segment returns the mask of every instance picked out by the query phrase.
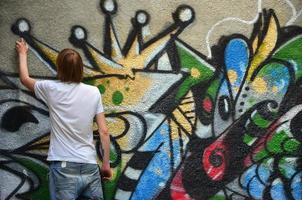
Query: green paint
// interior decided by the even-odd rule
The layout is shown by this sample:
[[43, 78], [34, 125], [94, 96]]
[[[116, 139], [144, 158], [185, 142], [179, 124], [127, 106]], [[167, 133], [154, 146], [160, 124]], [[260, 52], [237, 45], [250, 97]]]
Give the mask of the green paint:
[[82, 82], [89, 85], [95, 85], [95, 82], [97, 81], [93, 80], [86, 80]]
[[110, 151], [109, 158], [112, 163], [116, 161], [118, 158], [118, 154], [115, 149], [113, 145], [110, 145]]
[[287, 141], [286, 141], [284, 145], [284, 149], [289, 153], [292, 153], [296, 151], [300, 148], [301, 144], [300, 142], [295, 139], [291, 139]]
[[26, 168], [27, 169], [34, 173], [38, 178], [39, 180], [39, 186], [33, 191], [27, 192], [20, 195], [21, 198], [28, 199], [40, 199], [47, 200], [49, 199], [48, 180], [47, 181], [48, 168], [28, 158], [24, 157], [15, 157], [16, 161]]
[[259, 161], [265, 158], [270, 154], [264, 149], [265, 150], [262, 150], [256, 154], [254, 159], [256, 160], [254, 161]]
[[124, 98], [122, 93], [119, 91], [115, 91], [113, 94], [112, 98], [112, 102], [116, 105], [120, 105], [122, 103], [123, 99]]
[[248, 134], [244, 134], [243, 141], [245, 143], [248, 145], [252, 145], [253, 143], [257, 138], [252, 136]]
[[278, 49], [277, 50], [274, 54], [272, 58], [275, 58], [287, 61], [294, 62], [296, 65], [298, 69], [297, 73], [296, 74], [296, 80], [301, 77], [302, 77], [302, 37], [301, 35], [292, 39]]
[[292, 167], [290, 166], [294, 164], [293, 163], [289, 163], [289, 162], [286, 157], [282, 157], [284, 158], [281, 158], [279, 162], [278, 167], [282, 175], [288, 178], [291, 178], [291, 175], [290, 170], [287, 169]]
[[118, 181], [121, 175], [121, 167], [119, 166], [120, 167], [116, 167], [118, 168], [114, 170], [116, 175], [113, 180], [103, 182], [104, 184], [104, 199], [106, 200], [110, 200], [114, 199], [114, 197]]
[[252, 119], [253, 121], [258, 127], [263, 128], [268, 128], [271, 123], [270, 121], [266, 120], [258, 113], [256, 113], [253, 117]]
[[248, 103], [251, 105], [254, 105], [256, 103], [256, 99], [255, 99], [251, 97], [251, 98], [248, 99]]
[[[120, 162], [117, 167], [113, 169], [113, 174], [115, 174], [115, 176], [111, 179], [113, 180], [103, 182], [104, 186], [103, 188], [104, 190], [104, 199], [106, 200], [110, 200], [114, 199], [114, 197], [115, 193], [119, 178], [120, 178], [122, 172], [121, 169], [121, 162]], [[114, 162], [117, 158], [117, 152], [115, 151], [113, 146], [111, 146], [110, 151], [110, 161]]]
[[272, 140], [268, 142], [267, 146], [268, 150], [269, 151], [273, 153], [280, 153], [282, 152], [282, 148], [281, 145], [284, 140], [288, 138], [288, 137], [284, 131], [281, 131], [273, 135]]
[[217, 196], [219, 195], [212, 197], [208, 200], [225, 200], [225, 197], [223, 196]]
[[127, 87], [124, 89], [128, 92], [130, 89], [131, 88]]
[[178, 91], [176, 95], [176, 99], [179, 100], [189, 91], [191, 87], [202, 82], [206, 82], [210, 80], [213, 76], [215, 71], [213, 67], [199, 56], [184, 46], [179, 42], [176, 42], [178, 54], [180, 59], [180, 64], [182, 69], [187, 69], [188, 73], [190, 73], [191, 69], [194, 68], [199, 71], [200, 75], [199, 77], [195, 78], [189, 75], [183, 82], [180, 86]]
[[272, 153], [274, 154], [283, 153], [282, 150], [283, 147], [287, 153], [291, 153], [295, 152], [301, 147], [301, 143], [298, 141], [294, 139], [290, 139], [289, 141], [289, 138], [285, 131], [281, 131], [279, 132], [274, 134], [272, 138], [267, 144], [268, 153], [265, 149], [256, 154], [255, 159], [255, 161], [258, 161], [268, 156]]
[[105, 86], [101, 84], [97, 86], [101, 94], [104, 94], [106, 90]]
[[210, 86], [208, 87], [207, 92], [208, 95], [211, 96], [212, 99], [215, 99], [218, 92], [218, 91], [220, 84], [220, 78], [217, 78], [212, 81]]

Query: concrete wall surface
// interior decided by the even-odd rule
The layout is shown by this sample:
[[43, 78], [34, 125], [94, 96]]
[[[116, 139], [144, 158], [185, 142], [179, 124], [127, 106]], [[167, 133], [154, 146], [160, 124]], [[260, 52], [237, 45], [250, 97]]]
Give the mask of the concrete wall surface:
[[[113, 176], [112, 180], [103, 183], [104, 199], [141, 200], [153, 199], [160, 200], [218, 200], [261, 199], [265, 200], [302, 199], [302, 7], [302, 0], [117, 0], [22, 0], [0, 0], [0, 183], [0, 199], [49, 199], [47, 155], [50, 131], [49, 111], [46, 105], [21, 85], [18, 76], [15, 41], [22, 36], [30, 46], [28, 63], [31, 76], [39, 80], [56, 79], [56, 66], [55, 61], [59, 51], [65, 48], [74, 48], [82, 55], [85, 65], [83, 82], [98, 87], [103, 99], [108, 126], [111, 134], [110, 161]], [[98, 135], [95, 131], [95, 143], [100, 166], [102, 161]]]

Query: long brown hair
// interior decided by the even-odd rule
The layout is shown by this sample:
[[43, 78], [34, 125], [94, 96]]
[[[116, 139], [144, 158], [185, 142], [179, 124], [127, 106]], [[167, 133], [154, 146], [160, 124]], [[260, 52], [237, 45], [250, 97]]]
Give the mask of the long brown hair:
[[57, 68], [57, 76], [60, 81], [65, 82], [72, 82], [79, 83], [82, 81], [83, 73], [83, 64], [82, 59], [79, 53], [72, 49], [70, 49], [66, 48], [68, 49], [63, 49], [59, 54], [56, 60]]

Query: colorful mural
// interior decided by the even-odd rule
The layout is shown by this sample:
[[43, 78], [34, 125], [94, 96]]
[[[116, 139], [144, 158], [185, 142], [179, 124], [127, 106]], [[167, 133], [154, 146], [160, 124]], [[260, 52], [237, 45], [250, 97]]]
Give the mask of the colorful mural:
[[[260, 9], [254, 21], [246, 22], [255, 25], [251, 35], [234, 34], [228, 35], [221, 35], [221, 39], [211, 47], [209, 56], [202, 54], [179, 37], [195, 20], [197, 11], [189, 5], [181, 4], [172, 14], [173, 23], [152, 38], [148, 38], [145, 30], [150, 20], [149, 14], [143, 10], [137, 10], [131, 21], [132, 27], [124, 45], [120, 43], [114, 24], [113, 16], [118, 13], [118, 2], [111, 0], [105, 0], [100, 3], [105, 22], [104, 26], [103, 49], [100, 50], [89, 41], [88, 32], [85, 27], [78, 25], [71, 26], [69, 41], [73, 46], [84, 54], [86, 59], [83, 82], [98, 87], [104, 102], [108, 124], [111, 135], [111, 147], [110, 162], [113, 173], [113, 180], [104, 183], [105, 199], [139, 200], [155, 199], [160, 200], [209, 199], [213, 200], [232, 199], [302, 199], [302, 88], [302, 27], [291, 25], [281, 26], [274, 10]], [[1, 199], [19, 198], [24, 199], [48, 199], [48, 185], [47, 180], [48, 164], [46, 160], [49, 140], [49, 124], [47, 107], [31, 93], [20, 85], [17, 74], [0, 71], [0, 110], [1, 114], [0, 149]], [[18, 18], [10, 27], [13, 34], [23, 37], [36, 57], [52, 72], [53, 76], [33, 76], [37, 79], [55, 79], [56, 73], [55, 60], [59, 51], [46, 41], [41, 40], [35, 35], [33, 22], [25, 18]], [[97, 132], [94, 134], [100, 165], [102, 160]]]

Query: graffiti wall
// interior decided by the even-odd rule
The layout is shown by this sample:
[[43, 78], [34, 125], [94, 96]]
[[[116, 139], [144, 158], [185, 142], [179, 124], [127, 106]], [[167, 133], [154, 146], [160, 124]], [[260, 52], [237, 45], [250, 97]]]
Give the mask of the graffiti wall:
[[[183, 0], [141, 1], [132, 0], [122, 1], [107, 0], [79, 1], [66, 0], [58, 1], [15, 1], [1, 0], [0, 5], [0, 64], [0, 199], [49, 199], [46, 156], [48, 150], [50, 129], [48, 108], [18, 81], [17, 64], [14, 43], [18, 37], [23, 37], [30, 46], [29, 61], [30, 74], [38, 80], [56, 79], [55, 60], [60, 50], [67, 47], [74, 48], [80, 52], [85, 62], [83, 82], [97, 87], [102, 96], [111, 137], [110, 163], [113, 173], [112, 180], [104, 183], [103, 187], [106, 200], [118, 199], [125, 200], [230, 200], [269, 200], [302, 199], [302, 2], [298, 0], [261, 0], [187, 1]], [[94, 137], [100, 165], [102, 161], [99, 138], [96, 131]]]

